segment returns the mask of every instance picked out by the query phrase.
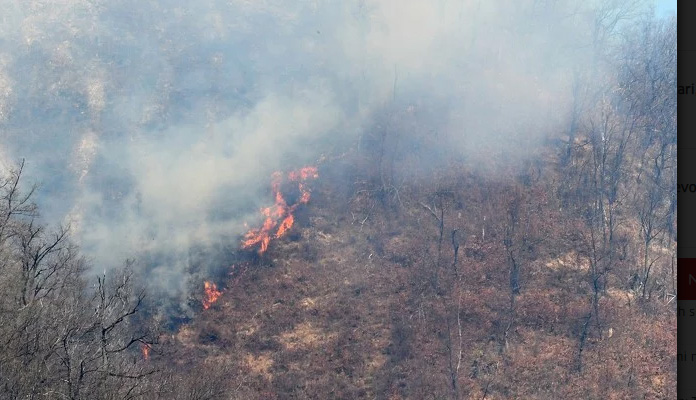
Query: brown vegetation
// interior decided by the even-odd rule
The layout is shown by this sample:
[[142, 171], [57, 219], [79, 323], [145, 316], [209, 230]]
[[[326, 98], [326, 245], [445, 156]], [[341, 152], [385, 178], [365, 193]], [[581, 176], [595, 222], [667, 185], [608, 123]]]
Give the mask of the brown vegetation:
[[[676, 319], [674, 258], [676, 246], [676, 111], [671, 94], [674, 88], [675, 26], [641, 23], [641, 41], [626, 40], [628, 58], [617, 61], [617, 74], [600, 92], [580, 94], [568, 131], [552, 133], [555, 138], [519, 163], [493, 159], [495, 173], [489, 173], [450, 152], [434, 133], [406, 126], [398, 104], [385, 106], [383, 123], [365, 133], [354, 145], [320, 165], [310, 201], [292, 206], [297, 215], [288, 235], [276, 235], [261, 252], [239, 250], [237, 266], [229, 276], [195, 295], [201, 311], [192, 319], [175, 327], [160, 327], [157, 312], [146, 307], [146, 292], [135, 283], [137, 276], [130, 267], [93, 279], [85, 273], [88, 266], [64, 228], [52, 230], [38, 224], [30, 190], [21, 188], [22, 165], [0, 180], [0, 397], [11, 399], [63, 398], [68, 399], [373, 399], [594, 399], [673, 398], [676, 390]], [[422, 147], [422, 160], [396, 144], [405, 137]], [[592, 71], [577, 80], [598, 78], [599, 72]]]

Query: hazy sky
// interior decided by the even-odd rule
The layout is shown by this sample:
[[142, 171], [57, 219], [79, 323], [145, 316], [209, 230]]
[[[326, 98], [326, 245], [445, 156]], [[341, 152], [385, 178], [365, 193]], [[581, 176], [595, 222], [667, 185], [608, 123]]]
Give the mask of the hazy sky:
[[656, 12], [658, 16], [666, 16], [677, 12], [677, 0], [656, 0], [655, 5], [656, 3]]

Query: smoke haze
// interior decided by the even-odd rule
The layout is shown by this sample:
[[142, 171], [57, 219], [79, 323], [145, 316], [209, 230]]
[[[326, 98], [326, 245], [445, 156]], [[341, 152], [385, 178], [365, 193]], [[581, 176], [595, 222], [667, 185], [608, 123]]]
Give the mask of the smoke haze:
[[[246, 224], [259, 223], [258, 208], [267, 205], [270, 173], [314, 163], [323, 155], [350, 146], [375, 127], [379, 115], [395, 109], [404, 127], [434, 132], [449, 153], [484, 167], [503, 161], [523, 160], [545, 137], [562, 135], [571, 105], [572, 80], [592, 69], [597, 73], [604, 68], [593, 52], [593, 4], [551, 1], [416, 1], [412, 0], [286, 1], [19, 1], [1, 0], [3, 14], [0, 29], [0, 161], [5, 168], [25, 157], [28, 180], [41, 183], [38, 201], [47, 223], [69, 223], [77, 240], [98, 271], [121, 265], [125, 258], [140, 260], [154, 282], [175, 294], [186, 292], [191, 265], [201, 262], [198, 250], [238, 245]], [[423, 165], [436, 161], [425, 151], [421, 158]], [[214, 268], [215, 260], [207, 260], [199, 268]], [[396, 133], [408, 138], [407, 128]]]

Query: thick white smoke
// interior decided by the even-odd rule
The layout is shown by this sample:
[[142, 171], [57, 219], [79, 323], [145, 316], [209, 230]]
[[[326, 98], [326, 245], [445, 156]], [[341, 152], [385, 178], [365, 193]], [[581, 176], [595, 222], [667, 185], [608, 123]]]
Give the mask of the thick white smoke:
[[481, 164], [524, 158], [543, 138], [560, 133], [569, 111], [573, 75], [587, 68], [592, 59], [593, 6], [572, 1], [465, 1], [366, 0], [344, 1], [156, 1], [108, 0], [25, 1], [1, 0], [3, 14], [0, 29], [0, 161], [26, 159], [29, 179], [43, 183], [39, 198], [45, 219], [52, 223], [69, 222], [79, 242], [99, 270], [121, 264], [125, 258], [142, 259], [154, 281], [175, 292], [184, 292], [195, 249], [236, 244], [247, 223], [258, 222], [257, 208], [266, 204], [268, 179], [273, 170], [295, 168], [311, 162], [340, 143], [350, 143], [371, 128], [376, 114], [390, 106], [407, 110], [412, 127], [437, 129], [443, 147]]

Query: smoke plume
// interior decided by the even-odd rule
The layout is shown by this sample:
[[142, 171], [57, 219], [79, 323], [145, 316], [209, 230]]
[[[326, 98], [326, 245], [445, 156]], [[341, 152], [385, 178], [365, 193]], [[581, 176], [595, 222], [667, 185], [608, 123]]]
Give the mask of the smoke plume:
[[[391, 132], [408, 142], [411, 131], [433, 136], [443, 149], [484, 169], [496, 163], [522, 161], [543, 139], [562, 133], [571, 105], [572, 80], [592, 66], [603, 68], [592, 51], [593, 5], [569, 1], [427, 1], [403, 0], [303, 1], [132, 1], [23, 1], [1, 0], [3, 15], [0, 27], [0, 163], [6, 166], [25, 157], [29, 180], [41, 183], [38, 201], [47, 223], [67, 223], [97, 271], [121, 265], [126, 258], [134, 258], [154, 285], [175, 294], [186, 293], [192, 270], [214, 268], [219, 259], [205, 256], [212, 249], [237, 248], [246, 226], [260, 223], [259, 208], [269, 205], [268, 188], [271, 172], [315, 163], [321, 156], [353, 145], [377, 126], [384, 113], [397, 113], [400, 124]], [[437, 163], [434, 154], [423, 148], [418, 165]], [[405, 151], [421, 151], [416, 143]]]

